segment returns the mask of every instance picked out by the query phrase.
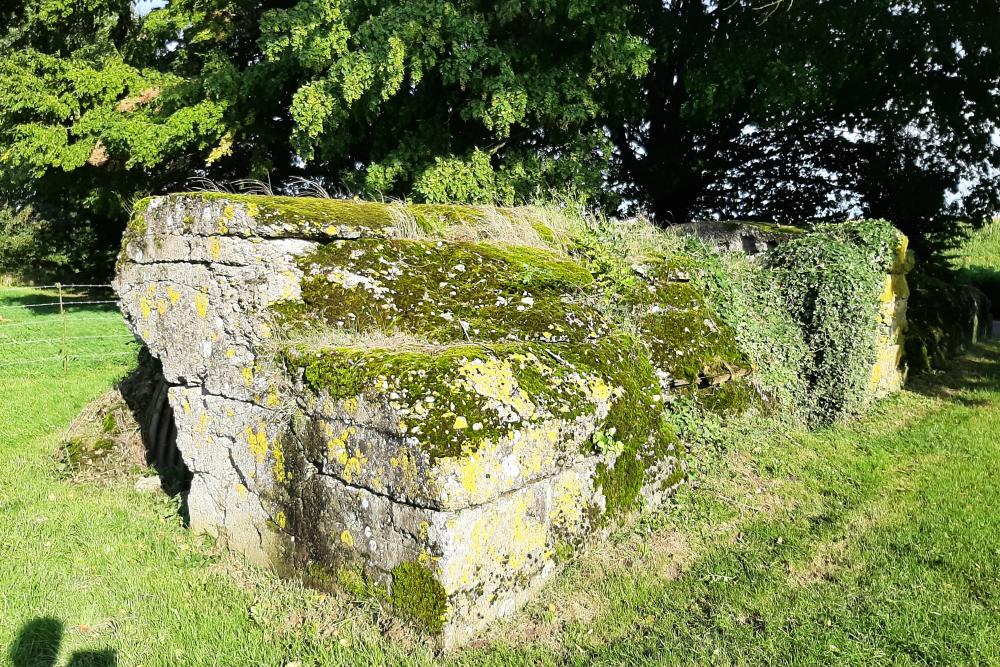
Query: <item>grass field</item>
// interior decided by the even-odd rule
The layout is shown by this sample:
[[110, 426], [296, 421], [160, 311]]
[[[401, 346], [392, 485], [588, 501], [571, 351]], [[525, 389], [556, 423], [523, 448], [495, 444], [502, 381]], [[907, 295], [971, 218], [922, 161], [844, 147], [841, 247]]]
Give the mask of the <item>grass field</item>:
[[112, 336], [77, 340], [66, 375], [60, 361], [28, 364], [33, 356], [58, 356], [59, 345], [27, 343], [62, 331], [59, 315], [14, 307], [48, 298], [39, 292], [2, 290], [0, 294], [0, 490], [0, 662], [20, 666], [328, 665], [551, 665], [742, 664], [805, 665], [964, 665], [1000, 663], [1000, 354], [1000, 345], [982, 346], [946, 373], [884, 402], [865, 421], [812, 434], [747, 424], [717, 443], [692, 451], [692, 483], [681, 490], [672, 508], [632, 523], [589, 551], [553, 581], [536, 604], [460, 653], [438, 658], [369, 602], [315, 592], [252, 567], [183, 529], [174, 499], [134, 492], [134, 477], [96, 486], [66, 479], [54, 458], [62, 431], [84, 405], [126, 372], [135, 354], [114, 311], [82, 306], [73, 309], [66, 326], [77, 336]]
[[978, 286], [994, 301], [994, 313], [1000, 309], [1000, 286], [1000, 219], [992, 223], [972, 233], [967, 240], [951, 253], [950, 258], [952, 265], [958, 272], [962, 279]]

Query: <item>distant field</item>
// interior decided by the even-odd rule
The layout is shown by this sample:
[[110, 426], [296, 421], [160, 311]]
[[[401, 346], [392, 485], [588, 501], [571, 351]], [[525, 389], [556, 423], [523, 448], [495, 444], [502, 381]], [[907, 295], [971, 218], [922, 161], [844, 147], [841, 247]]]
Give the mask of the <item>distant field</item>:
[[956, 268], [963, 279], [976, 285], [985, 291], [994, 303], [994, 313], [1000, 318], [1000, 219], [974, 232], [951, 256], [952, 265]]
[[0, 287], [0, 378], [25, 378], [63, 374], [64, 360], [77, 368], [96, 368], [106, 365], [110, 359], [117, 358], [117, 363], [128, 363], [138, 350], [114, 302], [116, 297], [110, 288], [67, 289], [63, 291], [63, 305], [60, 311], [58, 289], [10, 288]]
[[1000, 371], [1000, 345], [983, 346], [940, 376], [884, 402], [864, 421], [811, 434], [760, 424], [743, 424], [727, 438], [691, 452], [692, 482], [680, 491], [672, 507], [629, 525], [588, 550], [548, 586], [537, 602], [463, 651], [443, 658], [435, 655], [371, 601], [340, 594], [325, 595], [251, 566], [182, 526], [175, 499], [136, 493], [133, 476], [100, 485], [67, 480], [52, 457], [66, 426], [87, 402], [102, 393], [131, 368], [136, 350], [116, 312], [104, 305], [74, 306], [66, 320], [72, 343], [67, 374], [59, 358], [63, 321], [55, 312], [11, 307], [46, 302], [51, 292], [0, 289], [0, 611], [0, 663], [20, 667], [121, 667], [348, 665], [607, 665], [716, 664], [729, 665], [1000, 665]]

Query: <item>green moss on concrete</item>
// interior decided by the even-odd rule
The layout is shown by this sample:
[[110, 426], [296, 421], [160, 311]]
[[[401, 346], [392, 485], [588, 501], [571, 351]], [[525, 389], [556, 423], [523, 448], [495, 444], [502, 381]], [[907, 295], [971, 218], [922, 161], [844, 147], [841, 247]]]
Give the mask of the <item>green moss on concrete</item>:
[[611, 346], [594, 355], [592, 363], [615, 377], [622, 389], [620, 397], [613, 405], [599, 432], [605, 443], [593, 442], [591, 446], [597, 451], [610, 449], [620, 452], [614, 460], [599, 464], [597, 471], [597, 485], [606, 499], [605, 518], [612, 518], [637, 507], [641, 498], [640, 491], [649, 480], [648, 469], [667, 460], [671, 456], [679, 456], [680, 441], [666, 419], [664, 403], [655, 367], [639, 341], [629, 336], [622, 336]]
[[594, 278], [580, 265], [553, 252], [538, 248], [463, 242], [449, 243], [395, 239], [385, 240], [363, 239], [331, 243], [299, 261], [304, 275], [301, 306], [287, 305], [281, 310], [291, 318], [337, 328], [392, 331], [403, 330], [436, 342], [529, 340], [536, 341], [576, 341], [608, 334], [612, 327], [589, 303]]
[[677, 383], [695, 384], [705, 379], [730, 374], [748, 367], [748, 362], [740, 349], [730, 328], [705, 308], [698, 307], [685, 310], [666, 310], [649, 313], [640, 317], [638, 326], [640, 334], [649, 347], [653, 362]]
[[219, 200], [244, 207], [246, 211], [260, 223], [285, 227], [290, 233], [299, 230], [321, 230], [331, 225], [340, 226], [377, 233], [397, 223], [391, 205], [368, 201], [280, 196], [267, 196], [225, 193], [188, 193], [174, 196], [207, 200]]
[[406, 562], [392, 569], [392, 581], [391, 602], [396, 613], [417, 623], [427, 630], [436, 634], [441, 632], [447, 619], [448, 603], [447, 595], [442, 585], [428, 567], [416, 562]]
[[152, 200], [149, 198], [144, 198], [135, 203], [132, 214], [127, 224], [123, 235], [122, 246], [116, 262], [116, 271], [120, 271], [127, 260], [126, 252], [130, 245], [137, 243], [144, 242], [144, 238], [148, 229], [148, 223], [146, 219], [146, 212]]
[[596, 402], [611, 400], [616, 383], [630, 379], [611, 374], [596, 361], [612, 356], [606, 345], [587, 344], [552, 346], [559, 351], [526, 344], [487, 345], [469, 344], [423, 350], [401, 350], [334, 348], [316, 351], [298, 347], [287, 352], [287, 360], [293, 368], [302, 368], [305, 384], [316, 393], [326, 392], [334, 401], [362, 397], [371, 401], [388, 401], [401, 416], [406, 434], [417, 438], [432, 458], [456, 457], [476, 451], [484, 441], [494, 441], [528, 425], [556, 418], [569, 420], [594, 411]]
[[668, 239], [643, 234], [623, 235], [617, 230], [597, 228], [579, 238], [574, 252], [593, 274], [603, 291], [601, 295], [606, 306], [624, 326], [634, 328], [647, 346], [654, 365], [672, 381], [681, 384], [694, 384], [708, 378], [748, 368], [749, 362], [740, 349], [734, 332], [710, 307], [701, 292], [689, 280], [704, 270], [697, 258], [672, 246]]

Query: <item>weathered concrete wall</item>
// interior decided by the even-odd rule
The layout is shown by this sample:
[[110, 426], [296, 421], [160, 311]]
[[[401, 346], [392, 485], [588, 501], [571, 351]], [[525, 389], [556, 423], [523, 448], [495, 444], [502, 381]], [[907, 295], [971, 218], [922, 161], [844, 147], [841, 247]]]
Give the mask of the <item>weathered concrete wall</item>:
[[878, 358], [872, 370], [871, 387], [872, 394], [878, 398], [901, 390], [907, 373], [903, 364], [905, 348], [906, 332], [909, 326], [907, 316], [910, 291], [906, 276], [913, 269], [915, 260], [912, 252], [908, 250], [906, 236], [901, 236], [901, 242], [896, 251], [897, 255], [890, 272], [885, 279], [885, 287], [880, 297], [880, 308], [877, 335]]
[[731, 338], [690, 286], [647, 267], [648, 283], [636, 291], [635, 314], [648, 345], [616, 327], [592, 305], [599, 294], [593, 277], [578, 264], [549, 249], [433, 237], [427, 230], [446, 225], [484, 225], [488, 211], [441, 207], [404, 208], [353, 202], [192, 195], [153, 199], [129, 229], [116, 282], [129, 323], [163, 365], [177, 422], [178, 444], [194, 477], [188, 501], [193, 528], [214, 533], [253, 558], [326, 576], [350, 567], [385, 585], [394, 606], [455, 643], [522, 603], [555, 568], [557, 557], [603, 526], [609, 517], [645, 503], [654, 504], [683, 478], [678, 443], [664, 420], [663, 403], [676, 387], [716, 383], [745, 373]]
[[[256, 560], [325, 580], [353, 571], [382, 586], [395, 609], [441, 635], [445, 644], [461, 643], [494, 618], [517, 609], [582, 541], [626, 511], [655, 505], [683, 479], [682, 449], [668, 422], [665, 407], [679, 392], [744, 387], [749, 365], [728, 329], [688, 280], [691, 269], [664, 257], [633, 266], [612, 298], [585, 266], [553, 247], [562, 231], [526, 211], [204, 194], [155, 198], [136, 216], [127, 233], [115, 284], [131, 327], [163, 365], [177, 424], [178, 444], [194, 477], [188, 501], [193, 528], [213, 533]], [[888, 367], [905, 312], [905, 297], [894, 277], [886, 304], [885, 347], [872, 390], [890, 391], [898, 382]]]

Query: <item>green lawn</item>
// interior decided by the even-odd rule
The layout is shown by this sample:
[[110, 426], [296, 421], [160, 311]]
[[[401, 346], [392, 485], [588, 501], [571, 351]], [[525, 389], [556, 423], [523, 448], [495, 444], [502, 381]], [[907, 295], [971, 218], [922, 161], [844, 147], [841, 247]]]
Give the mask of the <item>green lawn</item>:
[[[694, 450], [692, 483], [678, 494], [674, 507], [633, 523], [592, 548], [548, 586], [539, 602], [468, 649], [438, 660], [446, 664], [481, 665], [800, 664], [921, 665], [1000, 664], [1000, 346], [991, 343], [946, 373], [880, 404], [868, 420], [810, 435], [761, 424], [739, 426], [715, 445]], [[29, 365], [35, 340], [61, 330], [58, 315], [1, 308], [43, 298], [37, 292], [0, 291], [0, 505], [0, 659], [18, 667], [60, 665], [416, 665], [435, 664], [433, 654], [372, 603], [315, 592], [252, 567], [182, 528], [174, 500], [135, 493], [132, 478], [101, 486], [67, 481], [53, 458], [61, 433], [80, 408], [126, 372], [133, 354], [115, 312], [76, 308], [67, 321], [75, 335], [114, 336], [78, 340], [67, 376], [57, 361]]]
[[960, 246], [950, 253], [950, 261], [962, 280], [979, 286], [994, 302], [994, 313], [1000, 312], [1000, 220], [996, 220], [971, 234]]

